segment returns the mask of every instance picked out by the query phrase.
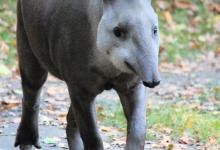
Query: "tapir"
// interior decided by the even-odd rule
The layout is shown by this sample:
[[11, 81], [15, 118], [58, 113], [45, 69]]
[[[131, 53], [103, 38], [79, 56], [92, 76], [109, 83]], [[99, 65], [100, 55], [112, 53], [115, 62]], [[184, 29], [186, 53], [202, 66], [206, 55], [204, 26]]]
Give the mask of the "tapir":
[[71, 101], [67, 117], [67, 124], [66, 131], [69, 148], [71, 150], [104, 150], [101, 137], [98, 130], [94, 101], [95, 97], [103, 91], [113, 89], [118, 93], [127, 122], [127, 129], [126, 150], [143, 150], [145, 144], [146, 122], [146, 87], [153, 88], [161, 83], [158, 68], [159, 39], [158, 18], [151, 4], [151, 0], [17, 0], [17, 43], [22, 90], [23, 90], [22, 109], [21, 121], [17, 131], [15, 146], [19, 146], [21, 150], [30, 150], [33, 146], [37, 148], [41, 148], [39, 138], [38, 120], [40, 101], [39, 99], [42, 87], [46, 80], [49, 73], [66, 83], [69, 93]]

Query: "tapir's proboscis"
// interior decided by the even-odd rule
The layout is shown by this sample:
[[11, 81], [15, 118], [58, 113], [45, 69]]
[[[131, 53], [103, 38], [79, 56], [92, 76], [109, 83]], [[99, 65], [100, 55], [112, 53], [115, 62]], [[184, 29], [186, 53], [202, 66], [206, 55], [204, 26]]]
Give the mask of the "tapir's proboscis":
[[21, 150], [30, 150], [33, 146], [37, 148], [41, 148], [39, 140], [38, 125], [39, 108], [40, 102], [39, 98], [42, 87], [46, 80], [48, 72], [66, 83], [70, 95], [71, 103], [67, 117], [67, 124], [66, 131], [69, 148], [71, 150], [103, 150], [103, 143], [97, 125], [94, 98], [103, 91], [113, 89], [118, 93], [127, 122], [127, 131], [126, 150], [144, 150], [146, 127], [146, 94], [145, 87], [153, 88], [160, 84], [160, 76], [158, 70], [159, 33], [157, 15], [151, 5], [151, 0], [17, 0], [17, 42], [22, 89], [23, 89], [22, 112], [21, 122], [18, 128], [15, 146], [19, 146]]

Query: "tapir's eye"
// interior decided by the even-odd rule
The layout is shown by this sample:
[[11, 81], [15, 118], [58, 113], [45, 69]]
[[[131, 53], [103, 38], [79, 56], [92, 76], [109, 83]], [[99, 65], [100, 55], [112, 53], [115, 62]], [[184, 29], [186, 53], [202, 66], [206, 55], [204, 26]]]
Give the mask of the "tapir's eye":
[[122, 30], [118, 27], [115, 27], [113, 30], [114, 35], [119, 38], [121, 37], [123, 33], [122, 34]]
[[153, 31], [154, 35], [157, 35], [158, 31], [158, 29], [155, 25], [153, 28]]

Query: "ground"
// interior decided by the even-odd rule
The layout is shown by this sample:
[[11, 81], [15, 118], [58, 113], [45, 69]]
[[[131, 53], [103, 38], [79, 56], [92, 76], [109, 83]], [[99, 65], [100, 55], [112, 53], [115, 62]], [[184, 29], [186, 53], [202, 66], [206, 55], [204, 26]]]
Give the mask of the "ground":
[[[147, 121], [146, 149], [191, 150], [220, 150], [220, 64], [220, 5], [219, 0], [158, 0], [152, 2], [159, 18], [160, 34], [161, 39], [160, 54], [160, 69], [162, 73], [163, 80], [160, 86], [152, 90], [148, 90]], [[22, 92], [20, 86], [20, 80], [18, 70], [18, 64], [16, 48], [16, 0], [0, 0], [0, 150], [14, 150], [13, 146], [16, 129], [20, 120]], [[49, 150], [67, 149], [67, 145], [65, 137], [66, 114], [69, 104], [69, 98], [66, 87], [64, 83], [50, 76], [43, 89], [40, 116], [40, 140], [44, 149]], [[97, 97], [97, 114], [99, 126], [104, 140], [105, 149], [119, 149], [124, 146], [125, 139], [126, 123], [118, 97], [114, 91], [108, 91]]]
[[[176, 109], [181, 110], [183, 106], [188, 108], [181, 115], [180, 120], [184, 119], [184, 115], [188, 115], [201, 112], [207, 116], [211, 111], [219, 121], [220, 115], [219, 104], [219, 100], [209, 99], [213, 96], [210, 92], [211, 89], [219, 90], [220, 72], [220, 59], [210, 52], [206, 57], [202, 56], [198, 62], [185, 62], [180, 65], [176, 66], [169, 64], [165, 64], [161, 65], [162, 79], [162, 84], [158, 87], [152, 90], [148, 90], [148, 132], [146, 144], [146, 149], [185, 149], [189, 150], [204, 149], [220, 149], [219, 141], [220, 129], [220, 125], [215, 131], [216, 136], [208, 135], [207, 136], [199, 135], [195, 136], [193, 131], [188, 133], [192, 125], [184, 127], [184, 132], [180, 134], [176, 129], [180, 127], [175, 127], [175, 122], [172, 122], [171, 126], [160, 119], [160, 121], [155, 121], [157, 111], [158, 107], [164, 111], [158, 110], [160, 116], [164, 114], [165, 122], [171, 122], [170, 118], [165, 117], [178, 117], [178, 111], [172, 116], [167, 115], [166, 111], [175, 111]], [[41, 104], [40, 121], [40, 139], [44, 150], [56, 150], [67, 149], [65, 131], [66, 119], [65, 119], [69, 104], [69, 98], [66, 86], [63, 82], [58, 80], [51, 76], [49, 76], [48, 80], [43, 89]], [[0, 86], [0, 150], [10, 150], [15, 149], [13, 146], [17, 127], [20, 120], [21, 110], [21, 104], [22, 92], [20, 86], [20, 79], [18, 75], [13, 77], [4, 77], [0, 78], [1, 85]], [[114, 109], [120, 109], [119, 98], [113, 90], [111, 91], [106, 91], [97, 97], [98, 124], [103, 137], [104, 143], [106, 149], [122, 149], [125, 141], [125, 122], [120, 120], [123, 116], [120, 116], [122, 112]], [[190, 113], [185, 114], [188, 110], [190, 109]], [[209, 61], [203, 61], [208, 59], [212, 59]], [[113, 112], [110, 114], [108, 109]]]

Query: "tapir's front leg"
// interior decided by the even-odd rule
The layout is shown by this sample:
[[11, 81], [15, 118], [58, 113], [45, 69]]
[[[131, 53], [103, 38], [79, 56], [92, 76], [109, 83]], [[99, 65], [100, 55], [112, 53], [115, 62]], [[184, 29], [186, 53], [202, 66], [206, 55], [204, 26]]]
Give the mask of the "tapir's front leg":
[[127, 90], [128, 91], [120, 92], [118, 91], [119, 96], [121, 100], [128, 125], [127, 126], [127, 137], [126, 150], [144, 150], [145, 139], [146, 123], [146, 94], [144, 86], [140, 84], [141, 85], [137, 85], [135, 88]]
[[81, 137], [83, 141], [84, 149], [87, 150], [103, 150], [103, 146], [101, 138], [98, 131], [95, 116], [96, 115], [95, 110], [94, 99], [96, 95], [92, 95], [89, 93], [88, 93], [81, 89], [77, 88], [69, 88], [69, 91], [72, 103], [71, 107], [73, 108], [73, 113], [75, 118], [76, 124], [79, 129]]

